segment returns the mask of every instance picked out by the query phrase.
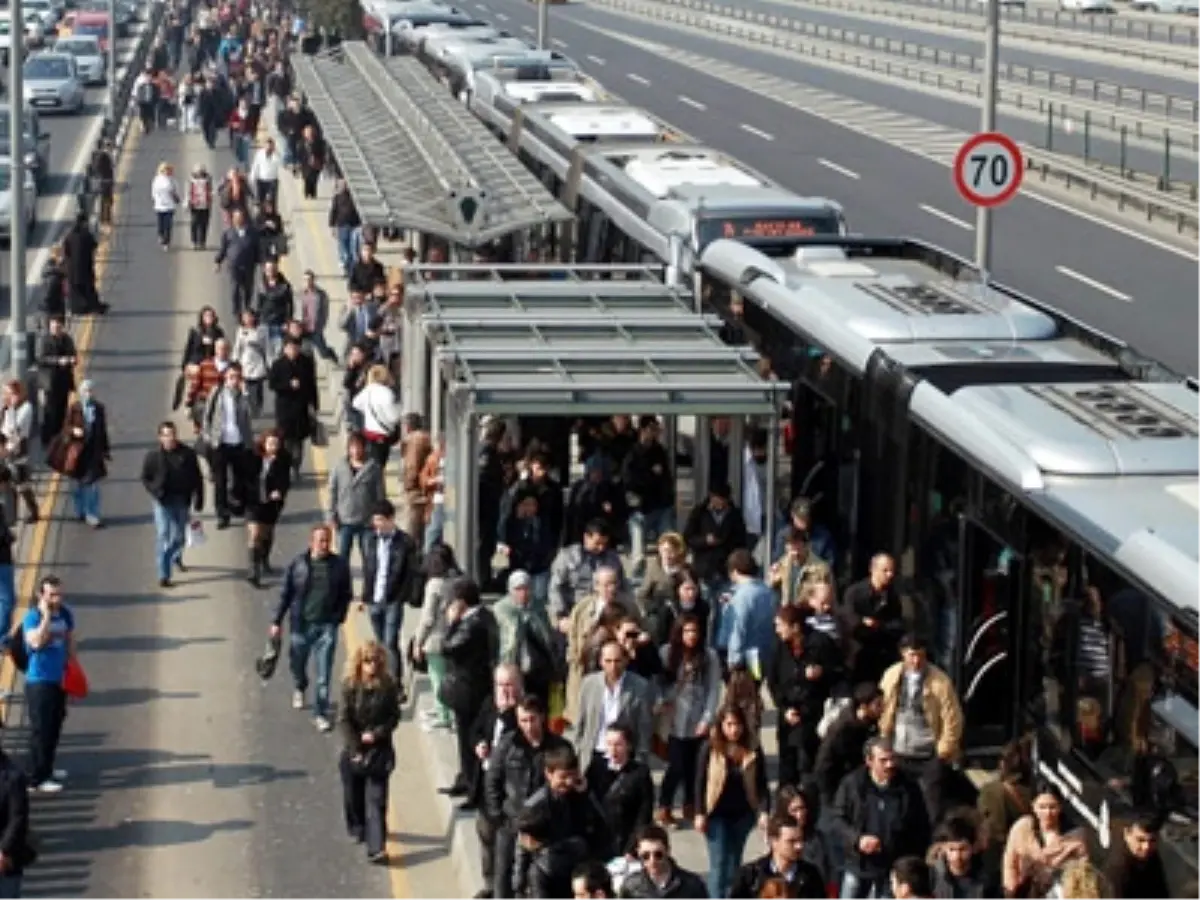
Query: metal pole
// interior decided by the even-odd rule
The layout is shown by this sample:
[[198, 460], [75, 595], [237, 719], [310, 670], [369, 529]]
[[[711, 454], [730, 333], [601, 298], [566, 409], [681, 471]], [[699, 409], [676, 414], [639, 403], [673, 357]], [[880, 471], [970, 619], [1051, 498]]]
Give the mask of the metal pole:
[[25, 51], [22, 0], [11, 0], [10, 57], [9, 73], [10, 157], [10, 320], [9, 332], [11, 342], [12, 376], [24, 382], [27, 367], [26, 326], [26, 219], [24, 187], [26, 174], [24, 132], [23, 61]]
[[390, 58], [393, 54], [393, 22], [389, 12], [385, 19], [385, 36], [384, 40], [385, 52], [385, 58]]
[[549, 38], [548, 34], [549, 30], [549, 7], [548, 0], [537, 0], [537, 49], [542, 50], [547, 49]]
[[[117, 63], [116, 59], [117, 45], [115, 28], [117, 9], [116, 0], [109, 0], [108, 5], [109, 29], [109, 44], [107, 58], [107, 91], [108, 119], [114, 129], [118, 118], [116, 107], [117, 101]], [[116, 135], [109, 135], [110, 139]]]
[[[982, 89], [981, 133], [994, 132], [996, 127], [996, 118], [1000, 16], [999, 0], [987, 0], [987, 20], [985, 36], [985, 54]], [[976, 264], [984, 273], [991, 269], [992, 244], [992, 210], [986, 207], [978, 207], [976, 217]]]

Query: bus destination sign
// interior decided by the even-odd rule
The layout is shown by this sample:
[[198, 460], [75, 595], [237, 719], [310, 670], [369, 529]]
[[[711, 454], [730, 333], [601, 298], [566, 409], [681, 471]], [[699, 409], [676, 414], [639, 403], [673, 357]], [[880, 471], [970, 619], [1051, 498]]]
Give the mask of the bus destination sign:
[[819, 232], [815, 223], [797, 219], [770, 219], [739, 218], [721, 220], [721, 233], [723, 238], [737, 240], [757, 239], [762, 240], [802, 238], [816, 236]]

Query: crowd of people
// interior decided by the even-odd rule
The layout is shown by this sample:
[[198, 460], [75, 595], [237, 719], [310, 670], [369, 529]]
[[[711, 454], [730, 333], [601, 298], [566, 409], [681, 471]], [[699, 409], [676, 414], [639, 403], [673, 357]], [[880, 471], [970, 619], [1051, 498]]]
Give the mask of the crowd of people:
[[[999, 779], [977, 792], [961, 772], [962, 712], [955, 687], [904, 615], [891, 556], [879, 554], [861, 580], [837, 570], [836, 542], [810, 498], [792, 499], [774, 546], [766, 546], [766, 431], [749, 424], [745, 447], [731, 447], [729, 420], [711, 422], [709, 488], [678, 525], [674, 469], [656, 416], [561, 421], [492, 418], [482, 426], [477, 556], [462, 569], [442, 535], [445, 448], [398, 399], [405, 274], [386, 270], [375, 254], [381, 234], [361, 220], [311, 113], [292, 89], [286, 61], [303, 29], [276, 4], [177, 2], [133, 95], [143, 127], [200, 131], [213, 149], [225, 130], [235, 162], [218, 186], [202, 166], [181, 181], [165, 159], [147, 188], [163, 252], [172, 252], [176, 212], [187, 210], [192, 251], [208, 249], [212, 215], [222, 217], [213, 263], [227, 278], [229, 303], [203, 306], [187, 336], [174, 391], [187, 424], [163, 420], [140, 477], [153, 502], [158, 585], [171, 589], [211, 481], [217, 529], [245, 521], [247, 580], [260, 587], [271, 574], [276, 525], [301, 474], [306, 443], [324, 444], [316, 358], [337, 367], [337, 414], [347, 438], [329, 473], [329, 502], [303, 550], [283, 564], [260, 673], [269, 677], [286, 639], [293, 708], [309, 711], [318, 732], [338, 734], [346, 829], [373, 863], [386, 863], [388, 784], [398, 758], [393, 736], [406, 706], [405, 670], [428, 674], [434, 701], [419, 712], [422, 728], [455, 735], [459, 775], [441, 790], [474, 814], [483, 852], [480, 897], [823, 897], [1166, 896], [1154, 816], [1133, 818], [1100, 873], [1055, 786], [1034, 779], [1023, 743], [1006, 747]], [[75, 382], [77, 357], [66, 315], [104, 312], [95, 286], [95, 240], [84, 221], [74, 228], [46, 278], [55, 288], [39, 356], [43, 441], [51, 467], [70, 478], [77, 518], [102, 528], [100, 489], [110, 455], [105, 410], [91, 381]], [[74, 649], [74, 620], [56, 579], [46, 578], [36, 606], [6, 635], [9, 652], [24, 656], [33, 750], [26, 775], [0, 761], [0, 781], [51, 793], [64, 785], [53, 759], [65, 709], [61, 678]], [[339, 314], [310, 268], [294, 286], [279, 265], [290, 249], [278, 206], [280, 181], [291, 176], [310, 200], [324, 177], [335, 183], [328, 214], [349, 299]], [[0, 432], [6, 459], [3, 537], [23, 504], [28, 519], [39, 516], [29, 472], [32, 414], [20, 383], [5, 387]], [[354, 649], [339, 691], [333, 675], [340, 629], [358, 602], [376, 639]], [[690, 828], [705, 837], [707, 872], [691, 872], [672, 857], [672, 836]], [[10, 544], [0, 540], [0, 615], [15, 607]], [[384, 473], [394, 449], [400, 458], [400, 488], [390, 497]], [[744, 466], [743, 492], [736, 498], [728, 483], [731, 464]], [[325, 338], [331, 316], [345, 338], [339, 354]], [[411, 641], [401, 646], [406, 607], [419, 619]], [[92, 162], [111, 193], [112, 159]], [[281, 143], [257, 137], [268, 115]], [[744, 864], [748, 845], [761, 839], [764, 852]], [[363, 577], [357, 590], [351, 565], [357, 547]], [[774, 722], [774, 761], [763, 734]]]

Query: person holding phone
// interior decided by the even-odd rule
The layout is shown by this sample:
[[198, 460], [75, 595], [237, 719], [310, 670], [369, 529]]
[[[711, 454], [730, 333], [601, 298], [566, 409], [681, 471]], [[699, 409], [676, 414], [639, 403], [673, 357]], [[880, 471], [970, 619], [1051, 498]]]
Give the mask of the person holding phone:
[[28, 658], [25, 680], [25, 699], [30, 732], [28, 772], [31, 790], [43, 793], [60, 793], [67, 773], [54, 765], [66, 709], [66, 698], [63, 682], [69, 659], [75, 655], [75, 622], [73, 612], [63, 601], [63, 584], [57, 576], [47, 575], [40, 582], [36, 606], [25, 614], [23, 632]]

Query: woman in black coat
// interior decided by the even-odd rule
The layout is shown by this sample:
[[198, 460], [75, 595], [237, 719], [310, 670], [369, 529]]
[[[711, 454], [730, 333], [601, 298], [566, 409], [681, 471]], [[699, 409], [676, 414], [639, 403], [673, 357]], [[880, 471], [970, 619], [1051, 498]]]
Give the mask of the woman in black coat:
[[74, 370], [77, 360], [77, 352], [72, 337], [66, 332], [63, 317], [54, 315], [48, 321], [48, 329], [42, 340], [38, 355], [39, 386], [44, 393], [41, 421], [41, 445], [48, 448], [52, 440], [61, 432], [66, 416], [68, 403], [75, 386]]
[[267, 381], [275, 396], [276, 426], [282, 437], [292, 465], [293, 479], [298, 478], [303, 455], [303, 442], [312, 437], [319, 403], [315, 365], [311, 357], [301, 352], [300, 341], [290, 336], [284, 339], [282, 355], [272, 364]]
[[291, 460], [279, 431], [272, 429], [263, 433], [256, 441], [253, 456], [249, 459], [245, 475], [248, 493], [246, 515], [249, 567], [248, 580], [256, 587], [261, 586], [262, 575], [270, 571], [269, 558], [273, 543], [275, 526], [282, 512], [291, 483]]
[[181, 365], [181, 369], [191, 364], [198, 364], [204, 359], [214, 357], [216, 342], [226, 335], [219, 323], [218, 314], [212, 306], [203, 306], [199, 313], [196, 324], [188, 332]]
[[72, 480], [72, 493], [76, 517], [94, 528], [103, 527], [100, 512], [100, 483], [107, 475], [107, 462], [111, 460], [111, 449], [107, 427], [106, 409], [94, 396], [92, 380], [83, 380], [79, 387], [79, 398], [68, 410], [62, 436], [64, 440], [79, 442], [82, 446], [76, 466], [68, 474]]
[[460, 766], [455, 783], [444, 791], [452, 796], [467, 796], [476, 782], [480, 762], [475, 753], [471, 735], [471, 725], [493, 691], [492, 678], [499, 648], [498, 627], [494, 615], [482, 605], [479, 586], [469, 578], [463, 577], [451, 584], [450, 602], [445, 613], [447, 628], [442, 647], [446, 670], [438, 699], [452, 711], [454, 718]]

